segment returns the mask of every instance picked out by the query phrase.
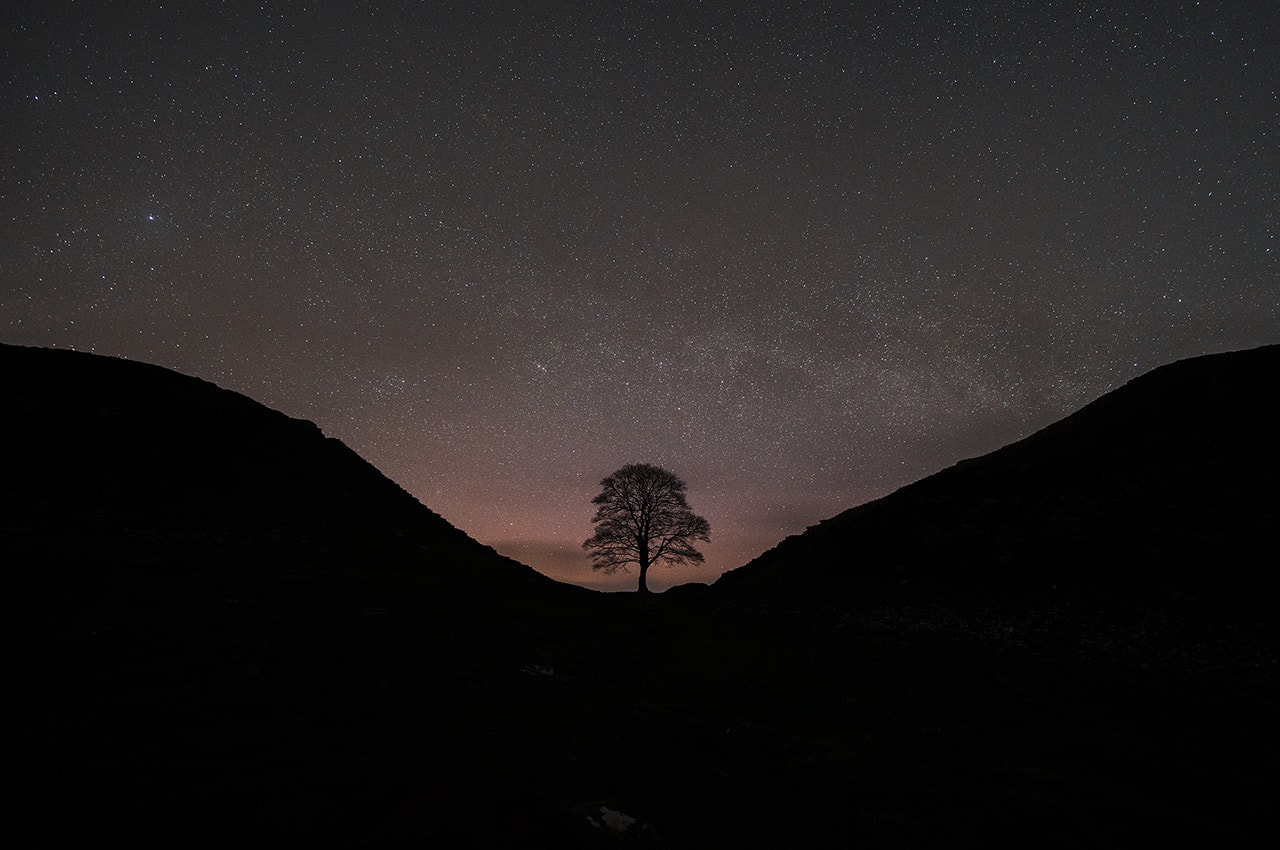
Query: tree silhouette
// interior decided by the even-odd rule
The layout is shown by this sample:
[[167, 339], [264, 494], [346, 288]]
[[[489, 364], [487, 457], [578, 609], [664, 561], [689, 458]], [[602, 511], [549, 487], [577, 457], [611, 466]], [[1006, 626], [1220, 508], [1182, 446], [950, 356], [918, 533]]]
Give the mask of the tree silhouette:
[[686, 483], [672, 472], [649, 464], [628, 464], [602, 480], [602, 491], [591, 502], [598, 507], [594, 517], [595, 533], [582, 544], [593, 560], [593, 568], [610, 573], [636, 563], [640, 570], [638, 592], [647, 593], [646, 573], [654, 563], [665, 562], [671, 565], [703, 562], [704, 556], [693, 547], [693, 541], [710, 541], [710, 529], [708, 521], [690, 511], [685, 495]]

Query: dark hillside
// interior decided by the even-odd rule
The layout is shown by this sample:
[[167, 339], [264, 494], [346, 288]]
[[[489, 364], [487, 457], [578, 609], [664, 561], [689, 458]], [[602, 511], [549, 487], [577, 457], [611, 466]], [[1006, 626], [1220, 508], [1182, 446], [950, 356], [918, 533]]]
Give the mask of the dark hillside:
[[1280, 584], [1280, 388], [1280, 345], [1180, 361], [1146, 374], [1036, 434], [983, 457], [968, 460], [874, 502], [847, 511], [786, 540], [751, 563], [722, 577], [715, 587], [726, 594], [862, 606], [902, 600], [984, 602], [1072, 597], [1127, 606], [1136, 602], [1216, 610], [1271, 610]]
[[[8, 454], [1, 520], [7, 552], [31, 563], [57, 563], [74, 570], [87, 552], [99, 563], [154, 567], [168, 560], [218, 562], [224, 570], [246, 553], [255, 553], [254, 571], [275, 571], [290, 561], [381, 564], [407, 558], [434, 581], [489, 588], [491, 580], [521, 586], [553, 584], [531, 570], [476, 543], [423, 506], [336, 439], [327, 439], [313, 423], [289, 418], [236, 393], [151, 365], [67, 351], [0, 346], [0, 373], [5, 391], [0, 401], [0, 436]], [[273, 549], [283, 553], [281, 562], [256, 557]]]

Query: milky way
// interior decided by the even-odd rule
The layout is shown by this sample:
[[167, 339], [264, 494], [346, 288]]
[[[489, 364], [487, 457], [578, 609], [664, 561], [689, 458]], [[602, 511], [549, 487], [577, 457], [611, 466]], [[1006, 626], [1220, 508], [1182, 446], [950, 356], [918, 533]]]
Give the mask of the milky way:
[[1267, 4], [1217, 3], [772, 3], [492, 4], [226, 4], [5, 4], [0, 115], [0, 338], [9, 343], [73, 348], [152, 362], [202, 377], [322, 426], [471, 536], [562, 580], [625, 587], [635, 576], [599, 581], [581, 550], [599, 480], [628, 461], [665, 465], [688, 481], [690, 505], [713, 526], [705, 567], [657, 572], [653, 585], [712, 579], [809, 524], [1032, 432], [1152, 367], [1183, 357], [1280, 341], [1280, 20]]

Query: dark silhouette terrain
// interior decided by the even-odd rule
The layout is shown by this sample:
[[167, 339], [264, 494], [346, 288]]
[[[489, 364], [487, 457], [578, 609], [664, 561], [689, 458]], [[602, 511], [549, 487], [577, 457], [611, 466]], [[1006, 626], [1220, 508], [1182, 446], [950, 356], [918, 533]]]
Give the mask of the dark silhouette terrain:
[[963, 462], [881, 499], [844, 512], [786, 540], [751, 563], [722, 576], [716, 585], [726, 593], [861, 607], [907, 600], [946, 604], [1077, 600], [1118, 610], [1136, 605], [1220, 613], [1230, 618], [1270, 612], [1280, 588], [1280, 385], [1280, 345], [1181, 361], [1150, 372], [1032, 436], [982, 457]]
[[327, 439], [313, 423], [293, 419], [215, 385], [145, 364], [72, 352], [3, 346], [4, 412], [0, 433], [10, 454], [3, 497], [7, 548], [30, 562], [71, 561], [90, 551], [98, 561], [136, 570], [166, 563], [212, 562], [220, 570], [232, 569], [239, 558], [272, 555], [271, 568], [287, 571], [291, 562], [326, 563], [365, 577], [411, 555], [422, 568], [414, 579], [489, 588], [490, 579], [543, 588], [557, 586], [537, 573], [476, 543], [426, 508], [337, 440]]
[[[598, 594], [554, 583], [470, 540], [320, 430], [214, 386], [154, 367], [82, 354], [0, 346], [0, 421], [5, 455], [0, 538], [14, 667], [6, 684], [21, 719], [12, 722], [11, 775], [21, 779], [10, 830], [38, 829], [43, 841], [128, 839], [132, 844], [392, 844], [718, 847], [999, 845], [1127, 846], [1167, 839], [1255, 845], [1275, 830], [1277, 681], [1269, 604], [1232, 604], [1236, 579], [1264, 589], [1274, 493], [1250, 489], [1275, 471], [1271, 432], [1240, 426], [1206, 450], [1258, 462], [1212, 486], [1245, 488], [1221, 517], [1206, 508], [1162, 519], [1162, 507], [1121, 496], [1150, 476], [1115, 449], [1116, 478], [1094, 478], [1089, 500], [1116, 518], [1103, 540], [1121, 549], [1126, 528], [1186, 526], [1176, 555], [1200, 538], [1232, 554], [1199, 574], [1202, 584], [1226, 583], [1196, 596], [1191, 578], [1176, 584], [1179, 604], [1244, 628], [1240, 643], [1216, 643], [1217, 664], [1168, 663], [1166, 654], [1081, 650], [1080, 631], [1035, 642], [866, 615], [868, 586], [888, 605], [901, 590], [916, 608], [959, 597], [947, 574], [902, 587], [893, 552], [916, 553], [901, 568], [928, 562], [929, 547], [901, 537], [871, 545], [874, 523], [857, 519], [858, 536], [835, 535], [810, 551], [794, 539], [718, 585], [653, 596]], [[1016, 570], [993, 556], [962, 561], [984, 606], [1010, 575], [1010, 600], [1040, 599], [1071, 563], [1024, 541], [1058, 526], [1015, 508], [963, 515], [965, 524], [992, 523], [1001, 552], [1039, 552]], [[1038, 480], [1068, 474], [1154, 405], [1114, 396], [1122, 407], [1094, 430], [1089, 409], [1011, 450], [1026, 499], [1063, 491]], [[1228, 386], [1240, 355], [1195, 361], [1149, 376], [1189, 406], [1158, 438], [1139, 422], [1148, 446], [1191, 446], [1206, 429], [1193, 386]], [[1086, 599], [1113, 571], [1078, 573], [1073, 598]], [[1161, 591], [1123, 580], [1126, 601]], [[1271, 377], [1254, 375], [1253, 395], [1271, 393]], [[917, 515], [915, 533], [946, 541]], [[1210, 468], [1176, 462], [1195, 481]], [[1152, 452], [1170, 463], [1196, 455]], [[874, 580], [849, 579], [863, 565]]]

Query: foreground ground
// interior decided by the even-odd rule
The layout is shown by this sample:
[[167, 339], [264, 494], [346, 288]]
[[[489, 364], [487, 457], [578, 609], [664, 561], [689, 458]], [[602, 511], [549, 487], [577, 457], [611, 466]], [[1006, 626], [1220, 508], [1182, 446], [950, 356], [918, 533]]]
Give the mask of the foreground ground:
[[573, 845], [738, 846], [855, 839], [865, 846], [948, 846], [1018, 841], [1040, 846], [1123, 846], [1165, 837], [1251, 844], [1269, 834], [1276, 791], [1278, 684], [1265, 639], [1238, 653], [1134, 654], [1135, 630], [1085, 646], [1078, 635], [1020, 635], [1016, 625], [963, 629], [908, 612], [880, 619], [733, 607], [704, 592], [651, 597], [580, 594], [443, 598], [416, 577], [357, 588], [316, 575], [262, 582], [233, 596], [136, 568], [96, 588], [89, 581], [58, 605], [25, 612], [37, 683], [28, 691], [37, 713], [23, 739], [34, 756], [23, 806], [52, 838], [116, 835], [140, 842], [265, 841], [501, 846], [535, 836]]

